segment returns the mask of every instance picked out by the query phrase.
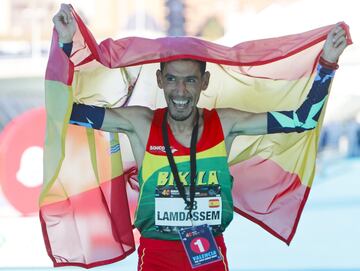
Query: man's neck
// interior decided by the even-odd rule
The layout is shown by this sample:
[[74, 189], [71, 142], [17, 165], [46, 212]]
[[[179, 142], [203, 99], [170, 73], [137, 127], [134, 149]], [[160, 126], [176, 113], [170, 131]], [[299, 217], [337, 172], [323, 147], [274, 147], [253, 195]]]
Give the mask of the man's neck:
[[192, 131], [194, 126], [195, 126], [197, 110], [195, 108], [190, 116], [185, 120], [181, 121], [173, 119], [170, 115], [171, 114], [168, 114], [167, 119], [169, 126], [170, 126], [173, 133], [180, 133], [188, 131]]

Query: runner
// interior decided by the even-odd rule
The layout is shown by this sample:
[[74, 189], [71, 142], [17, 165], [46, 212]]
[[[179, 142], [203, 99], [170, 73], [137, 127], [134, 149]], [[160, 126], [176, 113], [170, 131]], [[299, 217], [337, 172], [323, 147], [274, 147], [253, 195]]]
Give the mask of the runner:
[[[272, 133], [281, 133], [302, 132], [315, 128], [328, 94], [328, 89], [338, 65], [336, 63], [347, 45], [345, 30], [340, 26], [336, 26], [330, 33], [325, 43], [317, 70], [317, 75], [310, 91], [303, 104], [293, 111], [251, 113], [228, 108], [208, 110], [196, 107], [202, 90], [207, 90], [210, 78], [205, 62], [189, 59], [183, 59], [161, 63], [160, 68], [156, 73], [157, 85], [164, 91], [167, 107], [153, 111], [145, 107], [135, 106], [109, 109], [81, 104], [74, 104], [70, 123], [110, 132], [126, 133], [130, 141], [139, 172], [140, 193], [136, 215], [135, 224], [141, 234], [139, 253], [138, 270], [193, 270], [228, 270], [225, 245], [222, 234], [233, 218], [233, 205], [231, 193], [232, 181], [227, 161], [230, 148], [237, 135], [260, 135]], [[70, 6], [62, 4], [59, 12], [54, 16], [53, 21], [59, 36], [59, 45], [70, 57], [76, 25], [71, 13]]]

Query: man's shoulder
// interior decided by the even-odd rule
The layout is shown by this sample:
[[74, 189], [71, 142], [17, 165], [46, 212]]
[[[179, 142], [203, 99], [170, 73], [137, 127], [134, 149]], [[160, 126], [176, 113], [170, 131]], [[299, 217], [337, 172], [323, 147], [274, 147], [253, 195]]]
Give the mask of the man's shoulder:
[[222, 109], [216, 108], [212, 108], [210, 109], [202, 108], [204, 117], [205, 118], [209, 120], [220, 119], [220, 116]]
[[217, 108], [216, 111], [216, 115], [217, 115], [223, 130], [224, 134], [227, 135], [227, 133], [231, 128], [233, 125], [235, 120], [238, 119], [238, 115], [240, 111], [235, 109], [229, 108]]

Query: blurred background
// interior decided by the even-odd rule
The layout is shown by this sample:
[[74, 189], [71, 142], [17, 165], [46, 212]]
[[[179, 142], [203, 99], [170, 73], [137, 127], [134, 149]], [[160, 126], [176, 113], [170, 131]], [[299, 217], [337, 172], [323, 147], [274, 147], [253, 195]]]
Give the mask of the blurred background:
[[[165, 0], [75, 0], [69, 1], [81, 16], [99, 42], [109, 36], [115, 39], [129, 36], [158, 37], [166, 35], [186, 35], [195, 36], [230, 46], [244, 41], [297, 33], [342, 21], [349, 24], [354, 44], [347, 49], [341, 58], [329, 101], [319, 147], [317, 173], [311, 193], [293, 241], [289, 247], [246, 219], [237, 215], [224, 236], [227, 242], [230, 270], [360, 270], [360, 84], [356, 82], [360, 72], [360, 13], [355, 0]], [[42, 162], [45, 122], [44, 99], [44, 76], [52, 31], [52, 17], [59, 8], [62, 1], [52, 0], [0, 0], [0, 270], [51, 270], [52, 263], [46, 254], [37, 213], [37, 201], [42, 181]], [[135, 253], [121, 262], [95, 270], [136, 270], [137, 257]], [[78, 270], [78, 268], [63, 268], [67, 270]]]

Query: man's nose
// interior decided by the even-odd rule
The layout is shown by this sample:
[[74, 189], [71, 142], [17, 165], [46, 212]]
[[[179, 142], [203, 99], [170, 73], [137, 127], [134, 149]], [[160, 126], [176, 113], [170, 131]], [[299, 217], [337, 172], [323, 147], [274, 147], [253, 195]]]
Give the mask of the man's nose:
[[179, 80], [177, 81], [177, 85], [176, 87], [179, 94], [185, 94], [187, 90], [186, 89], [186, 85], [184, 80]]

